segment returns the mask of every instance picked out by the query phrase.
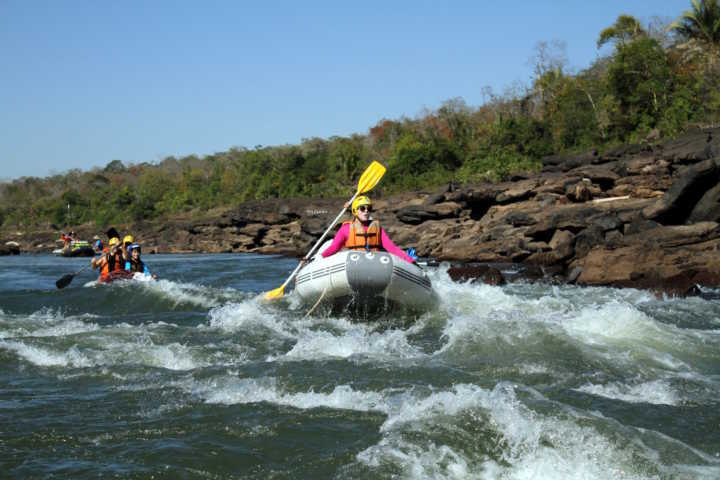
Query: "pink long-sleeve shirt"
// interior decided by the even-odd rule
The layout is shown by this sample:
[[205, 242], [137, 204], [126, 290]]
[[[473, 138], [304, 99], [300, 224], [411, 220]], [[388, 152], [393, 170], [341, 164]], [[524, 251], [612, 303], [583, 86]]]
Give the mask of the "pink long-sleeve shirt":
[[[325, 258], [334, 254], [341, 250], [344, 246], [348, 238], [349, 234], [350, 224], [343, 224], [335, 236], [330, 246], [321, 252], [321, 256]], [[381, 243], [382, 249], [410, 263], [414, 263], [414, 259], [406, 254], [403, 250], [396, 246], [389, 238], [384, 229], [381, 228]], [[368, 226], [362, 226], [365, 231], [368, 229]]]

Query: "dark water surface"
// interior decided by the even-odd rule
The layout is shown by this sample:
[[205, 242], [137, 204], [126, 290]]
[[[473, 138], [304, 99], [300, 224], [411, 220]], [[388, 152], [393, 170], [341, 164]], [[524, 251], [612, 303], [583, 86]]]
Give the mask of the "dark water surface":
[[55, 290], [54, 280], [83, 266], [88, 260], [25, 255], [0, 259], [0, 478], [215, 478], [670, 479], [720, 479], [720, 301], [696, 298], [659, 300], [641, 291], [518, 284], [500, 287], [451, 283], [442, 265], [430, 274], [443, 302], [438, 309], [415, 318], [394, 314], [361, 324], [346, 316], [311, 315], [290, 296], [270, 306], [257, 299], [259, 293], [279, 286], [295, 266], [293, 259], [252, 255], [157, 255], [144, 258], [161, 281], [95, 285], [89, 272], [81, 273], [66, 290]]

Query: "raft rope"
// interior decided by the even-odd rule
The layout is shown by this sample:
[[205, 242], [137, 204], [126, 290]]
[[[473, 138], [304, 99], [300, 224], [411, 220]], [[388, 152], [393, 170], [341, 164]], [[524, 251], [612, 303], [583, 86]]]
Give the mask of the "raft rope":
[[327, 287], [326, 289], [324, 289], [321, 295], [317, 301], [313, 306], [306, 314], [303, 318], [304, 319], [311, 315], [311, 314], [316, 308], [320, 303], [324, 297], [327, 291]]

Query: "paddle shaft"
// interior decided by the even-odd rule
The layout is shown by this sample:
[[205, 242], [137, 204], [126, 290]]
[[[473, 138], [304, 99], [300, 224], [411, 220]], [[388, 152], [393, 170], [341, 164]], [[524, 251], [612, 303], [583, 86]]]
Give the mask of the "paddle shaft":
[[90, 267], [92, 265], [86, 265], [79, 270], [72, 274], [74, 276], [80, 273]]
[[[326, 230], [312, 248], [306, 255], [303, 260], [307, 260], [312, 257], [313, 254], [318, 247], [330, 231], [336, 224], [344, 214], [346, 210], [344, 206], [341, 211], [331, 224], [330, 224]], [[303, 265], [302, 260], [283, 284], [279, 289], [284, 289], [295, 276], [300, 269]], [[353, 196], [348, 203], [352, 204], [355, 199], [360, 193], [359, 189]]]

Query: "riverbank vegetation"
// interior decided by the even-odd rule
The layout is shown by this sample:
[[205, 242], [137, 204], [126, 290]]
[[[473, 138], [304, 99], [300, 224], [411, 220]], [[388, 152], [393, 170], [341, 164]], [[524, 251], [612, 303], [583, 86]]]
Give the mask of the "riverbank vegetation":
[[561, 43], [538, 43], [533, 60], [535, 77], [531, 84], [499, 95], [485, 90], [486, 103], [477, 107], [467, 105], [461, 98], [449, 100], [437, 109], [412, 118], [382, 120], [365, 134], [325, 139], [313, 138], [294, 145], [232, 149], [207, 156], [168, 157], [159, 162], [125, 165], [120, 159], [87, 171], [75, 170], [45, 178], [26, 177], [0, 185], [0, 226], [21, 226], [94, 222], [103, 225], [152, 219], [182, 212], [231, 206], [250, 199], [303, 196], [346, 196], [371, 160], [380, 160], [394, 173], [383, 181], [382, 191], [393, 192], [434, 187], [450, 181], [465, 182], [506, 179], [515, 173], [538, 170], [544, 156], [593, 149], [603, 150], [624, 143], [640, 143], [677, 135], [687, 129], [720, 124], [720, 7], [717, 0], [693, 0], [691, 8], [668, 26], [653, 22], [647, 26], [631, 16], [622, 15], [598, 35], [597, 46], [610, 52], [579, 73], [569, 71]]

